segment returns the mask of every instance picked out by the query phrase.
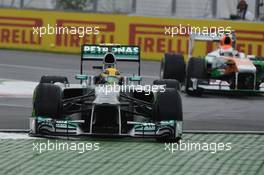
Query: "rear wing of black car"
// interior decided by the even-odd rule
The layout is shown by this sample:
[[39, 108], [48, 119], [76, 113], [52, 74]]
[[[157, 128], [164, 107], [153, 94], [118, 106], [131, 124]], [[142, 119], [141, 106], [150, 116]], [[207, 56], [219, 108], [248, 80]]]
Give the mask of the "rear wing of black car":
[[81, 61], [80, 72], [82, 75], [83, 71], [83, 61], [103, 61], [104, 57], [107, 53], [111, 53], [115, 56], [116, 60], [117, 61], [136, 62], [138, 63], [138, 74], [140, 77], [140, 49], [138, 46], [124, 45], [105, 44], [99, 45], [91, 45], [85, 44], [87, 45], [82, 45], [81, 54]]

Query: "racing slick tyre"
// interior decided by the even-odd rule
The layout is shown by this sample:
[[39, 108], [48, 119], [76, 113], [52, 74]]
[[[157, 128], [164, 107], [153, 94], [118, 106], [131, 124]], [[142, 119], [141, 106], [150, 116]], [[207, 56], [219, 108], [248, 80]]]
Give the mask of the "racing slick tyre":
[[153, 81], [153, 85], [166, 85], [166, 88], [174, 88], [178, 90], [179, 91], [181, 90], [181, 86], [179, 82], [177, 80], [173, 79], [158, 79], [160, 80], [155, 80]]
[[50, 83], [54, 84], [54, 83], [58, 82], [62, 83], [67, 84], [69, 83], [67, 77], [61, 76], [42, 76], [40, 80], [40, 83]]
[[[154, 112], [154, 120], [157, 121], [170, 121], [172, 120], [178, 122], [182, 122], [183, 120], [182, 104], [181, 97], [178, 91], [174, 88], [166, 88], [164, 92], [159, 91], [157, 94], [153, 112]], [[157, 140], [163, 142], [175, 142], [181, 139], [181, 137], [175, 137], [175, 133], [173, 132], [176, 132], [177, 128], [174, 128], [174, 130], [171, 134], [158, 137]]]
[[179, 81], [181, 83], [183, 83], [185, 79], [185, 74], [186, 64], [185, 64], [183, 55], [179, 54], [173, 54], [167, 53], [163, 56], [165, 57], [162, 59], [160, 71], [160, 78], [163, 79], [175, 79]]
[[60, 87], [56, 85], [52, 84], [44, 83], [40, 83], [36, 88], [34, 92], [33, 104], [34, 112], [34, 116], [42, 116], [49, 117], [55, 119], [56, 119], [60, 118], [60, 114], [62, 109], [62, 91]]
[[187, 69], [186, 81], [185, 90], [188, 95], [194, 96], [198, 96], [202, 94], [202, 90], [200, 89], [195, 89], [191, 90], [188, 88], [192, 87], [192, 83], [191, 79], [193, 78], [200, 79], [206, 79], [206, 66], [205, 59], [191, 57], [188, 62]]

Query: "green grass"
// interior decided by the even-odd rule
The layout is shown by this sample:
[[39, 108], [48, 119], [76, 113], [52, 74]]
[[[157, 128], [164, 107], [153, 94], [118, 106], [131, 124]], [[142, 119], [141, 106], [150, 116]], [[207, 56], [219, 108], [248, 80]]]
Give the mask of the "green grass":
[[[82, 140], [49, 140], [45, 139], [17, 140], [0, 140], [0, 174], [7, 175], [25, 175], [36, 174], [41, 175], [47, 174], [51, 175], [66, 174], [96, 174], [100, 175], [105, 174], [144, 174], [148, 175], [182, 174], [186, 175], [191, 174], [213, 174], [227, 174], [244, 175], [256, 174], [263, 175], [264, 169], [264, 135], [220, 134], [185, 134], [183, 142], [196, 143], [226, 143], [231, 142], [231, 151], [219, 151], [215, 153], [208, 151], [197, 150], [187, 151], [174, 150], [173, 152], [165, 149], [165, 145], [152, 140], [134, 139], [95, 139], [97, 138]], [[33, 144], [47, 143], [48, 141], [54, 143], [66, 143], [70, 144], [87, 143], [99, 143], [100, 150], [94, 151], [87, 151], [83, 153], [78, 153], [78, 151], [66, 151], [60, 150], [39, 152], [33, 149]]]

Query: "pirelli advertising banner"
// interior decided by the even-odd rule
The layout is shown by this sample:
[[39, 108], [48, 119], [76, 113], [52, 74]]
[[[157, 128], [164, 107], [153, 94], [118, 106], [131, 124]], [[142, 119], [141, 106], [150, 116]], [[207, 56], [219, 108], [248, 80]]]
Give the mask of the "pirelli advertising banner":
[[[50, 51], [68, 53], [80, 53], [82, 44], [116, 43], [124, 45], [137, 45], [141, 47], [141, 57], [145, 59], [160, 60], [165, 52], [170, 52], [183, 53], [187, 58], [189, 33], [187, 31], [193, 27], [196, 32], [210, 32], [218, 30], [230, 30], [235, 31], [237, 40], [237, 49], [246, 53], [264, 56], [264, 23], [243, 22], [224, 20], [206, 20], [144, 17], [119, 15], [79, 13], [30, 10], [0, 9], [0, 48], [26, 49], [33, 50]], [[204, 55], [218, 46], [214, 43], [197, 43], [195, 46], [194, 55]]]

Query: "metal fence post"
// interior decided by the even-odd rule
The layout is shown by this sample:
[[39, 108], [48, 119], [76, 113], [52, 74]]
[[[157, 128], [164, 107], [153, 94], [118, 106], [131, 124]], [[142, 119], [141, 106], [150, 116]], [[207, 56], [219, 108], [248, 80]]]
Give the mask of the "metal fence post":
[[20, 0], [20, 6], [18, 7], [23, 8], [24, 6], [24, 0]]
[[217, 1], [219, 0], [212, 0], [212, 17], [215, 18], [216, 18], [217, 14]]
[[97, 12], [98, 8], [98, 4], [97, 0], [93, 0], [93, 12]]
[[57, 11], [58, 7], [58, 0], [55, 0], [55, 4], [54, 9], [56, 9]]
[[132, 12], [135, 13], [136, 12], [136, 8], [137, 0], [132, 0]]
[[255, 0], [255, 19], [259, 19], [260, 11], [260, 0]]
[[173, 16], [176, 12], [176, 1], [178, 0], [172, 0], [171, 8], [172, 6], [171, 11], [171, 13]]

